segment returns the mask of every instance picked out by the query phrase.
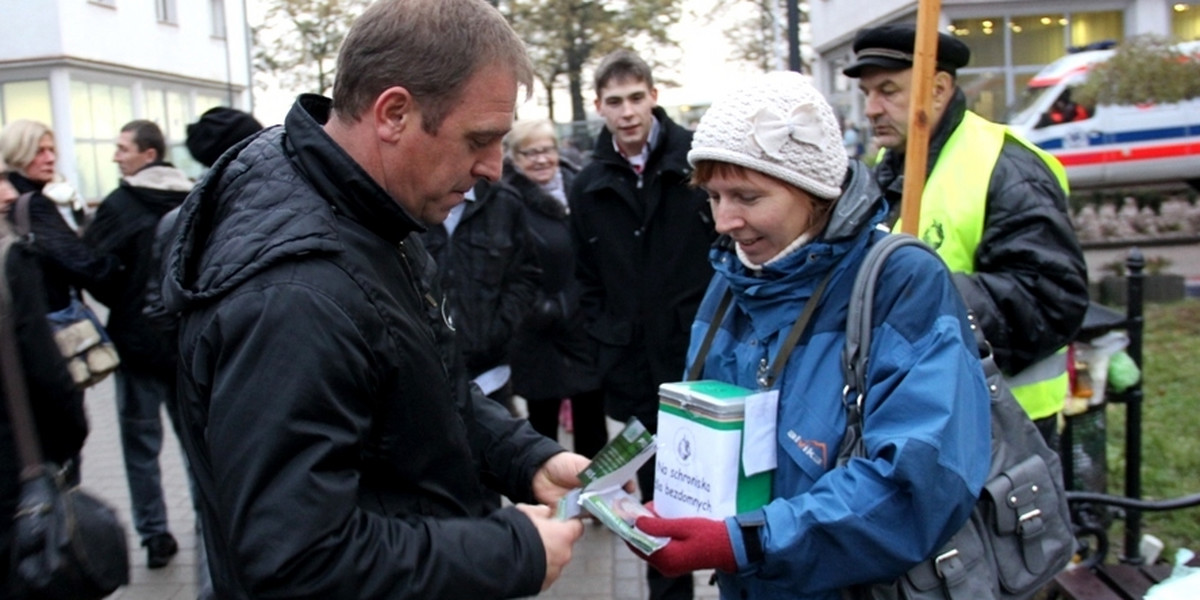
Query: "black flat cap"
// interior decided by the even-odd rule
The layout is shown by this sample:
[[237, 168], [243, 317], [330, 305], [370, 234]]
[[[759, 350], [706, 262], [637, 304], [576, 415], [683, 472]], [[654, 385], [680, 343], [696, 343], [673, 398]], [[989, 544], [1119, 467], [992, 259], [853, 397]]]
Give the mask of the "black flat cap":
[[[854, 62], [842, 70], [846, 76], [854, 78], [860, 77], [862, 68], [869, 66], [879, 67], [888, 70], [904, 70], [912, 67], [916, 35], [915, 25], [910, 24], [896, 24], [861, 30], [856, 36], [853, 45], [855, 56]], [[955, 74], [957, 69], [965, 66], [970, 60], [970, 50], [963, 42], [953, 36], [939, 32], [938, 37], [936, 70]]]

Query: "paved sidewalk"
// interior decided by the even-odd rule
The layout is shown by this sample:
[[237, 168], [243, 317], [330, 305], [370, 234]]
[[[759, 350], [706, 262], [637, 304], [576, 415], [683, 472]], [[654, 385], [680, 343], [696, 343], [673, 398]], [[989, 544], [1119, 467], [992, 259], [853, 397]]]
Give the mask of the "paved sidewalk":
[[[131, 570], [131, 583], [110, 596], [110, 600], [190, 600], [196, 597], [194, 517], [181, 455], [181, 448], [164, 413], [163, 420], [167, 432], [160, 461], [171, 529], [180, 546], [180, 552], [165, 569], [147, 570], [145, 550], [133, 529], [117, 424], [113, 377], [87, 391], [86, 402], [91, 431], [82, 454], [82, 485], [113, 504], [128, 527]], [[589, 524], [583, 539], [575, 548], [574, 558], [562, 576], [549, 591], [537, 597], [561, 600], [640, 600], [646, 598], [643, 562], [631, 553], [619, 539], [602, 526]], [[718, 597], [715, 586], [707, 586], [711, 571], [696, 574], [697, 599], [714, 599]], [[562, 442], [570, 448], [570, 435], [563, 434]]]

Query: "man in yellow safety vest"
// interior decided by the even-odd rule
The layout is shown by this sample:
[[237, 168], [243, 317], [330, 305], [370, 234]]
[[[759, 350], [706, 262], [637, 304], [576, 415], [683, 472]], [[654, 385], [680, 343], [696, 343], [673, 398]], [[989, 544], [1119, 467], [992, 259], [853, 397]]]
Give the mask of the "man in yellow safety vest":
[[[956, 71], [968, 63], [971, 51], [961, 40], [939, 32], [931, 112], [935, 125], [930, 137], [927, 178], [922, 196], [918, 235], [937, 250], [953, 272], [956, 286], [977, 318], [1016, 397], [1052, 447], [1057, 448], [1057, 419], [1068, 391], [1066, 347], [1081, 326], [1088, 302], [1086, 265], [1067, 212], [1067, 180], [1060, 162], [1003, 126], [993, 123], [966, 109], [966, 97], [956, 82]], [[866, 100], [865, 111], [882, 152], [874, 174], [892, 209], [891, 223], [899, 216], [913, 80], [912, 68], [915, 33], [914, 25], [888, 25], [860, 31], [853, 45], [855, 60], [842, 73], [857, 80]]]

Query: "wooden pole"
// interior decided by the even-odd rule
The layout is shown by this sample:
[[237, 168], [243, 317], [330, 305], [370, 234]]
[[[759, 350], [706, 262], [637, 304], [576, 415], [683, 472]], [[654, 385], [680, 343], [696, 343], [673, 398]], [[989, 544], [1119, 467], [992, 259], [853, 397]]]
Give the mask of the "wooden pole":
[[921, 199], [926, 177], [930, 133], [935, 125], [932, 110], [933, 81], [935, 72], [940, 9], [941, 0], [919, 0], [917, 17], [909, 117], [901, 211], [901, 229], [903, 233], [918, 235]]

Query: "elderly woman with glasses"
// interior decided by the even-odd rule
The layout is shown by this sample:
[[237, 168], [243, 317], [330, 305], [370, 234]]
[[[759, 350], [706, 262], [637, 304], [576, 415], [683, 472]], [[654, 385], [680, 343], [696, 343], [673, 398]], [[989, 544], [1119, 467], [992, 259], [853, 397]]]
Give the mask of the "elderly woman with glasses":
[[580, 289], [574, 277], [574, 261], [568, 221], [568, 191], [578, 168], [560, 157], [557, 137], [550, 120], [517, 121], [506, 139], [507, 153], [503, 181], [516, 191], [526, 207], [540, 265], [543, 271], [542, 284], [530, 313], [518, 331], [512, 358], [514, 391], [526, 399], [530, 422], [537, 431], [553, 439], [557, 438], [560, 401], [570, 397], [575, 452], [592, 457], [607, 441], [602, 397], [597, 376], [593, 369], [594, 352], [577, 310]]

